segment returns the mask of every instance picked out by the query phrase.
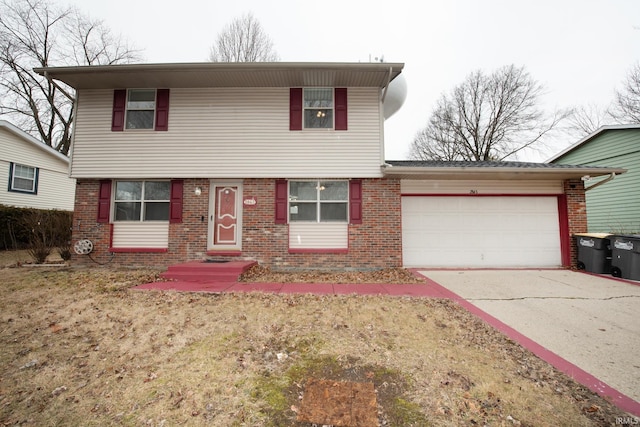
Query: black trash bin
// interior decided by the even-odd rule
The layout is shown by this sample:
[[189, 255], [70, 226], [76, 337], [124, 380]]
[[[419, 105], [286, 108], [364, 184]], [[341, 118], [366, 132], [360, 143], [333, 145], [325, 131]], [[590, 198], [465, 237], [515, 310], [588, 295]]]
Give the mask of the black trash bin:
[[585, 233], [581, 234], [575, 234], [578, 251], [578, 260], [577, 265], [578, 269], [600, 274], [604, 273], [609, 274], [611, 270], [612, 251], [610, 241], [610, 234], [600, 233]]
[[611, 238], [612, 256], [611, 267], [611, 274], [616, 277], [634, 280], [640, 280], [640, 235], [613, 235]]

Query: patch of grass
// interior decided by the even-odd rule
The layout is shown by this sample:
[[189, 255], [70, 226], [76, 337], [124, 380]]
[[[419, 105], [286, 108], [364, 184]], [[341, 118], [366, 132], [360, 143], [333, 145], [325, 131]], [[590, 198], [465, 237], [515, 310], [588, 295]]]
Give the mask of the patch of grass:
[[389, 425], [406, 426], [424, 426], [429, 424], [426, 416], [421, 409], [420, 406], [401, 397], [395, 397], [386, 409], [388, 415]]

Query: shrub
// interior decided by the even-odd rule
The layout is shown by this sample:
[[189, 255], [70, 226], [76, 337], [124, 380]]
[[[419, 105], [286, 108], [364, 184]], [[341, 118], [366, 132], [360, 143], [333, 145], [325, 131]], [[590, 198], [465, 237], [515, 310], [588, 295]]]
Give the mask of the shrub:
[[71, 242], [72, 212], [56, 210], [42, 210], [27, 208], [17, 208], [0, 205], [0, 226], [2, 243], [5, 249], [19, 249], [26, 248], [36, 263], [43, 263], [54, 248], [58, 248], [61, 257], [65, 260], [71, 259]]

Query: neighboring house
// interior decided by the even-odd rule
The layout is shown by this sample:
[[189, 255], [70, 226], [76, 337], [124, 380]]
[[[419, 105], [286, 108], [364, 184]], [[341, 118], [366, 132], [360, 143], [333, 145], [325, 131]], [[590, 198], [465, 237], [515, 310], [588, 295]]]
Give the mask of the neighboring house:
[[[640, 233], [640, 125], [612, 125], [602, 127], [547, 161], [554, 164], [575, 164], [613, 167], [627, 169], [626, 173], [620, 176], [589, 179], [585, 182], [586, 192], [588, 232], [628, 233]], [[603, 186], [599, 184], [607, 179]]]
[[54, 209], [71, 211], [74, 209], [75, 179], [69, 178], [69, 158], [28, 134], [7, 121], [0, 120], [0, 178], [4, 183], [3, 188], [0, 192], [0, 204], [19, 207], [43, 209]]
[[[131, 265], [160, 265], [208, 258], [214, 260], [252, 259], [277, 268], [376, 268], [406, 266], [569, 266], [575, 256], [570, 234], [586, 230], [583, 183], [580, 178], [611, 173], [611, 168], [579, 167], [521, 163], [445, 163], [384, 161], [384, 122], [390, 101], [401, 99], [403, 63], [206, 63], [200, 64], [145, 64], [48, 68], [35, 71], [68, 84], [77, 90], [77, 107], [72, 146], [71, 177], [78, 179], [73, 241], [88, 240], [93, 243], [92, 261]], [[75, 263], [92, 263], [81, 254], [73, 259]]]

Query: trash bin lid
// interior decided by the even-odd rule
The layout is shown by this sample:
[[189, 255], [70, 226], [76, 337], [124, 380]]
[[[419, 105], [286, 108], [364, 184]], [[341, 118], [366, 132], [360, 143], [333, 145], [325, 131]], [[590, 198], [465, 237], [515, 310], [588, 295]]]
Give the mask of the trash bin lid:
[[606, 238], [608, 238], [613, 235], [612, 234], [606, 233], [577, 233], [573, 235], [575, 236], [582, 237], [601, 238], [601, 239]]

